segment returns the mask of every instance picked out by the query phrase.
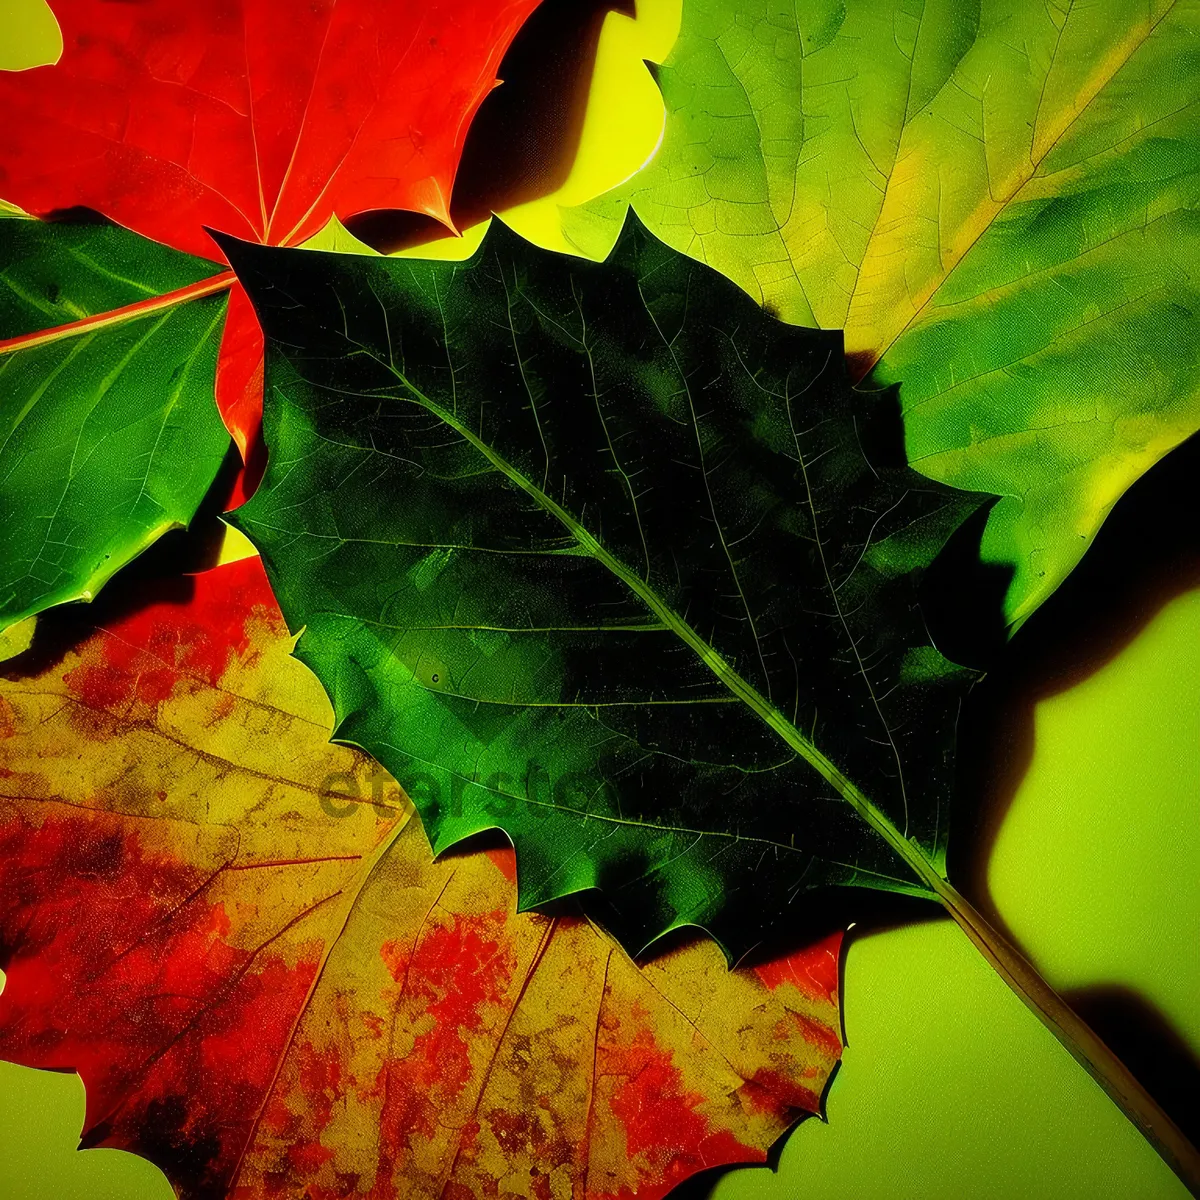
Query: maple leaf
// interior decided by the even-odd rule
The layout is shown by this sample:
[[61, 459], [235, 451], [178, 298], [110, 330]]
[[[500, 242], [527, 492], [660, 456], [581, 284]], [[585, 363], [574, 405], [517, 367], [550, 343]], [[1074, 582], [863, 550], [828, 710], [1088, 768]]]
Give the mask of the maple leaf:
[[[483, 828], [503, 827], [517, 847], [521, 907], [598, 887], [618, 914], [613, 929], [634, 949], [677, 926], [699, 924], [736, 953], [791, 911], [800, 894], [840, 883], [934, 897], [1028, 1006], [1090, 1071], [1186, 1181], [1200, 1187], [1200, 1157], [1128, 1070], [946, 877], [945, 853], [954, 729], [959, 699], [971, 679], [932, 646], [915, 601], [924, 570], [981, 499], [917, 476], [879, 433], [887, 402], [849, 389], [838, 336], [782, 325], [724, 278], [651, 237], [632, 214], [608, 259], [602, 265], [537, 250], [495, 222], [474, 259], [464, 264], [391, 260], [225, 244], [268, 337], [270, 467], [258, 493], [231, 518], [259, 547], [283, 612], [334, 704], [337, 736], [371, 751], [410, 790], [437, 850]], [[543, 762], [571, 786], [547, 789], [535, 765]]]
[[[77, 403], [98, 402], [114, 364], [123, 368], [114, 345], [197, 300], [196, 286], [149, 286], [164, 246], [207, 259], [215, 253], [206, 226], [270, 244], [299, 245], [331, 219], [380, 208], [418, 210], [449, 224], [448, 202], [470, 119], [493, 86], [502, 54], [539, 0], [420, 2], [416, 0], [324, 0], [298, 5], [281, 0], [238, 0], [224, 5], [162, 0], [120, 6], [102, 0], [63, 0], [55, 6], [65, 39], [59, 63], [0, 76], [0, 196], [38, 217], [85, 207], [158, 244], [123, 242], [120, 264], [105, 264], [115, 305], [105, 310], [94, 290], [96, 267], [78, 256], [79, 230], [54, 224], [42, 236], [39, 291], [20, 296], [39, 311], [37, 322], [0, 323], [0, 351], [6, 369], [43, 375], [30, 403], [58, 403], [54, 394], [64, 386], [44, 364], [72, 355], [77, 372], [91, 371], [92, 385], [75, 383]], [[196, 353], [209, 359], [220, 341], [214, 385], [217, 406], [243, 457], [260, 470], [262, 340], [252, 310], [231, 273], [214, 264], [199, 295], [228, 294], [223, 320]], [[110, 570], [128, 560], [128, 544], [151, 539], [153, 528], [133, 519], [123, 534], [126, 548], [115, 552], [95, 533], [85, 556], [107, 553]], [[0, 227], [6, 258], [28, 254], [29, 233], [6, 221]], [[102, 459], [116, 481], [133, 472], [118, 447]], [[73, 587], [85, 588], [89, 564], [75, 561]], [[34, 349], [41, 352], [17, 369], [8, 365]], [[39, 552], [25, 546], [9, 568]], [[7, 273], [0, 284], [17, 292], [17, 281]], [[20, 618], [5, 604], [0, 621]]]
[[909, 461], [925, 474], [956, 486], [1001, 496], [990, 513], [982, 554], [1013, 572], [1004, 607], [1008, 623], [1019, 625], [1068, 575], [1127, 486], [1199, 427], [1200, 197], [1200, 6], [1194, 0], [1076, 5], [1014, 0], [1001, 4], [834, 0], [768, 10], [757, 0], [684, 0], [680, 38], [656, 72], [668, 112], [662, 146], [647, 168], [609, 195], [564, 216], [572, 240], [602, 258], [629, 205], [659, 237], [721, 271], [793, 323], [842, 329], [857, 371], [882, 384], [901, 383]]
[[[625, 943], [634, 951], [681, 923], [702, 924], [737, 958], [805, 891], [843, 882], [927, 894], [943, 870], [954, 716], [972, 677], [933, 648], [916, 605], [916, 583], [947, 537], [979, 504], [863, 449], [882, 440], [888, 403], [851, 392], [836, 337], [781, 325], [720, 276], [656, 241], [632, 219], [608, 261], [598, 265], [532, 247], [495, 220], [476, 256], [465, 264], [270, 250], [225, 243], [268, 335], [270, 388], [265, 418], [272, 460], [258, 494], [230, 518], [258, 547], [301, 656], [327, 687], [342, 738], [371, 752], [400, 780], [419, 808], [436, 850], [497, 824], [517, 845], [523, 907], [596, 886], [620, 900]], [[531, 758], [576, 787], [550, 789], [531, 772]]]
[[838, 1056], [837, 936], [757, 967], [730, 971], [711, 942], [686, 945], [639, 967], [573, 909], [553, 915], [515, 914], [511, 849], [432, 858], [419, 824], [395, 784], [360, 752], [328, 743], [332, 714], [315, 678], [289, 654], [292, 645], [257, 558], [164, 582], [133, 608], [112, 596], [99, 627], [56, 640], [9, 664], [0, 683], [0, 942], [8, 982], [0, 1000], [0, 1055], [34, 1066], [79, 1069], [88, 1090], [84, 1142], [132, 1149], [159, 1163], [185, 1197], [364, 1193], [413, 1196], [494, 1196], [496, 1185], [600, 1198], [657, 1197], [694, 1171], [724, 1163], [756, 1161], [797, 1116], [814, 1111]]

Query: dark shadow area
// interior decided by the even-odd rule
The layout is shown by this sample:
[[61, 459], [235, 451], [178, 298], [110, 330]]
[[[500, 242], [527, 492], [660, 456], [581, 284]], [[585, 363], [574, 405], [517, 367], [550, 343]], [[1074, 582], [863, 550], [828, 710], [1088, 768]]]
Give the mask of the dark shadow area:
[[[750, 969], [787, 955], [854, 925], [856, 932], [874, 932], [907, 926], [944, 916], [940, 907], [932, 900], [863, 888], [830, 886], [798, 899], [796, 910], [767, 930], [762, 939], [732, 964], [735, 969]], [[629, 920], [601, 884], [601, 888], [581, 893], [571, 901], [623, 945], [637, 945], [643, 924]], [[658, 937], [635, 959], [640, 963], [652, 961], [681, 946], [710, 938], [708, 931], [690, 924]], [[549, 911], [546, 906], [539, 906], [537, 911]]]
[[[498, 76], [504, 82], [487, 96], [470, 126], [451, 198], [451, 215], [459, 230], [487, 218], [491, 213], [556, 191], [567, 178], [579, 145], [601, 28], [608, 11], [634, 15], [634, 0], [544, 0], [519, 32], [502, 61]], [[345, 222], [357, 238], [381, 251], [391, 252], [425, 242], [444, 229], [427, 215], [388, 210], [362, 214]]]
[[41, 215], [41, 219], [49, 223], [59, 223], [81, 225], [92, 225], [113, 226], [117, 224], [96, 210], [83, 206], [73, 206], [68, 208], [56, 209]]
[[1109, 985], [1077, 989], [1065, 994], [1068, 1003], [1110, 1047], [1176, 1123], [1193, 1144], [1200, 1144], [1200, 1059], [1154, 1004], [1130, 988]]
[[[981, 496], [978, 510], [953, 533], [925, 575], [920, 591], [920, 604], [927, 628], [938, 649], [952, 661], [983, 671], [1007, 647], [1008, 631], [1004, 616], [1004, 601], [1013, 573], [1009, 565], [983, 563], [980, 549], [987, 521], [997, 497]], [[856, 418], [856, 431], [862, 452], [875, 470], [909, 468], [905, 445], [904, 419], [898, 384], [874, 391], [867, 387], [859, 388], [865, 417]]]
[[91, 603], [74, 603], [57, 606], [39, 614], [32, 642], [28, 649], [0, 663], [0, 678], [14, 680], [34, 677], [56, 664], [72, 649], [88, 638], [98, 627], [108, 625], [133, 615], [150, 604], [170, 604], [187, 605], [194, 595], [194, 582], [188, 577], [134, 578], [123, 569], [99, 594]]
[[485, 218], [493, 210], [531, 200], [556, 190], [566, 180], [579, 146], [601, 29], [610, 10], [634, 16], [634, 0], [543, 0], [506, 53], [498, 76], [505, 82], [488, 96], [470, 127], [452, 198], [452, 211], [456, 224], [465, 225]]
[[[960, 720], [954, 822], [949, 855], [949, 876], [1001, 930], [1008, 932], [988, 892], [987, 869], [997, 837], [1033, 755], [1037, 704], [1088, 679], [1126, 649], [1168, 603], [1200, 585], [1200, 435], [1196, 435], [1172, 452], [1129, 489], [1110, 515], [1075, 571], [1006, 645], [997, 635], [1003, 590], [976, 558], [972, 568], [969, 546], [978, 544], [977, 534], [949, 552], [957, 556], [931, 577], [931, 591], [942, 590], [926, 611], [935, 640], [944, 651], [990, 669], [968, 697]], [[1194, 1142], [1200, 1139], [1200, 1060], [1152, 1003], [1124, 986], [1098, 985], [1065, 996]], [[957, 605], [953, 588], [954, 570], [961, 573]]]
[[347, 230], [360, 240], [381, 253], [388, 254], [452, 235], [435, 219], [425, 214], [398, 210], [375, 210], [347, 218], [343, 223]]
[[981, 670], [998, 661], [1008, 648], [1009, 636], [1004, 613], [1004, 601], [1013, 576], [1012, 568], [1006, 564], [984, 563], [980, 557], [980, 547], [986, 525], [995, 503], [994, 499], [986, 502], [953, 534], [928, 572], [921, 588], [920, 603], [930, 635], [939, 651], [954, 662]]
[[[864, 390], [859, 391], [861, 414], [855, 418], [855, 430], [861, 452], [875, 470], [893, 469], [899, 470], [908, 468], [906, 452], [903, 414], [899, 386], [890, 386], [876, 391]], [[844, 348], [844, 340], [840, 332], [837, 335]]]
[[[749, 970], [813, 944], [833, 934], [854, 927], [844, 942], [839, 967], [844, 985], [845, 949], [858, 936], [911, 926], [923, 921], [944, 919], [945, 914], [936, 902], [918, 897], [854, 887], [830, 887], [804, 896], [786, 924], [779, 924], [734, 964], [736, 968]], [[552, 917], [587, 917], [624, 945], [636, 944], [638, 930], [632, 929], [603, 886], [537, 905], [535, 912]], [[478, 854], [511, 851], [512, 843], [502, 829], [485, 829], [448, 847], [437, 856], [443, 862]], [[635, 957], [638, 962], [650, 962], [682, 946], [710, 938], [707, 932], [695, 926], [685, 926], [658, 937], [644, 953]]]
[[736, 967], [750, 969], [814, 943], [838, 931], [854, 927], [854, 937], [910, 926], [926, 920], [942, 919], [944, 912], [935, 901], [907, 895], [854, 887], [831, 887], [807, 896], [785, 926], [774, 929], [768, 936], [739, 960]]
[[134, 584], [138, 581], [170, 578], [180, 574], [195, 573], [215, 566], [219, 558], [226, 528], [220, 517], [227, 507], [229, 497], [241, 469], [241, 458], [231, 441], [221, 468], [187, 528], [171, 530], [121, 571], [115, 579]]
[[213, 502], [219, 506], [217, 511], [228, 512], [238, 508], [243, 503], [252, 498], [263, 478], [268, 464], [268, 453], [261, 425], [251, 435], [244, 473], [239, 471], [240, 461], [230, 468], [228, 456], [210, 492]]
[[[951, 877], [993, 919], [996, 915], [987, 893], [986, 869], [995, 841], [1013, 797], [1032, 760], [1036, 704], [1082, 682], [1117, 657], [1170, 601], [1200, 585], [1200, 499], [1195, 482], [1200, 476], [1200, 434], [1173, 451], [1129, 489], [1100, 530], [1091, 548], [1067, 580], [1002, 649], [980, 652], [976, 660], [989, 663], [991, 668], [969, 695], [960, 718], [954, 831], [949, 860]], [[927, 615], [936, 641], [968, 642], [970, 612], [958, 616], [958, 630], [938, 627], [936, 607]], [[992, 595], [986, 582], [964, 589], [964, 610], [975, 599]], [[974, 628], [994, 631], [994, 612], [989, 626], [985, 607]], [[949, 597], [943, 611], [953, 608]]]
[[443, 862], [466, 858], [482, 852], [512, 851], [512, 843], [508, 836], [499, 827], [483, 830], [459, 841], [442, 851], [437, 857], [438, 861]]
[[1007, 568], [979, 561], [978, 548], [990, 505], [960, 529], [929, 572], [921, 601], [926, 620], [939, 648], [954, 660], [990, 672], [990, 678], [1021, 676], [1024, 683], [1037, 689], [1039, 698], [1070, 688], [1116, 657], [1168, 601], [1200, 584], [1200, 504], [1195, 483], [1200, 467], [1200, 435], [1194, 436], [1164, 458], [1130, 488], [1102, 526], [1088, 552], [1056, 592], [1009, 642], [1001, 610], [1008, 583]]

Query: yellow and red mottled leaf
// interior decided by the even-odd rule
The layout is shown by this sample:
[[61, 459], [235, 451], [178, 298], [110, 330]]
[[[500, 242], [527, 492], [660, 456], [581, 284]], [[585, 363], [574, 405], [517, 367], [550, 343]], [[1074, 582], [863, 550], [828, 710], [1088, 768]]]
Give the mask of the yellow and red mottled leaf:
[[659, 1197], [697, 1169], [758, 1159], [795, 1117], [814, 1110], [839, 1053], [836, 937], [755, 969], [730, 971], [711, 941], [682, 946], [640, 967], [583, 916], [515, 913], [515, 863], [508, 849], [433, 858], [403, 792], [362, 753], [328, 743], [332, 715], [317, 682], [299, 662], [256, 558], [159, 586], [153, 602], [122, 612], [114, 599], [97, 627], [9, 662], [0, 685], [0, 958], [9, 976], [0, 1004], [0, 1055], [35, 1066], [79, 1069], [87, 1087], [86, 1142], [136, 1150], [162, 1165], [184, 1196], [292, 1197], [405, 1196]]

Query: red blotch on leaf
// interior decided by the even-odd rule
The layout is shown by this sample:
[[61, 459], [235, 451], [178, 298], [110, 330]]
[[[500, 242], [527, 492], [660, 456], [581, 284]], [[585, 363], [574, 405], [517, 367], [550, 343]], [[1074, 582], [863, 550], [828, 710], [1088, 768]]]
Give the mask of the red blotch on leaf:
[[604, 1048], [599, 1074], [618, 1076], [623, 1080], [608, 1102], [624, 1129], [628, 1157], [645, 1170], [645, 1179], [634, 1191], [626, 1188], [602, 1200], [658, 1200], [695, 1172], [724, 1164], [764, 1162], [764, 1151], [741, 1144], [728, 1129], [714, 1129], [700, 1109], [705, 1097], [687, 1090], [670, 1050], [658, 1046], [650, 1030], [640, 1030], [630, 1046]]
[[[679, 1015], [655, 990], [616, 991], [596, 1026], [588, 1006], [586, 1036], [596, 1037], [593, 1091], [577, 1098], [542, 1075], [548, 1066], [591, 1065], [592, 1041], [583, 1059], [557, 1064], [554, 1041], [535, 1038], [495, 1060], [538, 963], [554, 962], [563, 1016], [578, 1018], [576, 965], [608, 963], [604, 942], [568, 955], [542, 954], [554, 935], [574, 939], [582, 924], [512, 912], [512, 849], [461, 857], [467, 911], [457, 911], [432, 878], [427, 844], [415, 824], [395, 850], [429, 890], [418, 934], [357, 947], [378, 986], [352, 991], [331, 975], [323, 980], [320, 1007], [307, 1008], [336, 925], [334, 899], [358, 884], [344, 878], [295, 893], [263, 876], [238, 873], [245, 828], [168, 818], [166, 777], [139, 783], [135, 769], [119, 790], [100, 785], [56, 803], [36, 765], [55, 729], [37, 718], [46, 692], [59, 692], [58, 667], [41, 668], [48, 685], [0, 699], [0, 728], [43, 737], [11, 763], [30, 797], [0, 808], [0, 963], [10, 971], [0, 1002], [0, 1056], [42, 1067], [78, 1068], [88, 1088], [86, 1142], [135, 1150], [160, 1165], [187, 1199], [225, 1195], [239, 1162], [251, 1165], [235, 1196], [328, 1199], [354, 1194], [392, 1200], [451, 1133], [453, 1160], [476, 1184], [448, 1181], [443, 1196], [492, 1195], [507, 1165], [481, 1161], [497, 1145], [532, 1196], [555, 1195], [548, 1172], [588, 1161], [577, 1155], [581, 1135], [629, 1154], [630, 1168], [608, 1200], [656, 1200], [695, 1171], [725, 1163], [762, 1161], [765, 1147], [798, 1110], [810, 1111], [841, 1045], [819, 1016], [836, 993], [838, 938], [742, 976], [730, 1000], [743, 1005], [768, 1064], [730, 1096], [722, 1073], [714, 1092], [685, 1041], [677, 1058], [655, 1038]], [[70, 687], [109, 707], [96, 725], [141, 727], [165, 716], [138, 710], [187, 688], [219, 687], [226, 696], [246, 681], [229, 664], [277, 666], [265, 642], [289, 640], [259, 562], [250, 560], [195, 578], [190, 597], [112, 620], [72, 653], [100, 674], [69, 671]], [[492, 1063], [515, 1069], [527, 1100], [513, 1107], [506, 1087], [480, 1111]], [[345, 1117], [356, 1110], [379, 1138], [364, 1154], [345, 1138]], [[98, 769], [107, 747], [80, 744], [80, 770]], [[541, 930], [541, 948], [518, 977], [519, 951]], [[553, 1101], [561, 1097], [594, 1107], [560, 1114]], [[805, 1055], [798, 1032], [822, 1053]]]
[[193, 594], [187, 604], [156, 602], [107, 625], [98, 661], [84, 661], [63, 678], [72, 692], [89, 707], [121, 712], [134, 700], [152, 706], [168, 699], [187, 679], [215, 686], [235, 656], [245, 655], [250, 643], [246, 627], [253, 617], [271, 624], [280, 635], [285, 631], [260, 560], [253, 558], [230, 564], [219, 573], [208, 572], [192, 577]]
[[265, 947], [261, 953], [232, 943], [238, 929], [224, 905], [205, 897], [206, 874], [143, 846], [137, 834], [116, 815], [100, 813], [45, 820], [35, 828], [16, 818], [0, 827], [0, 959], [9, 977], [0, 1001], [0, 1056], [36, 1067], [78, 1070], [87, 1088], [86, 1141], [140, 1151], [201, 1194], [229, 1177], [316, 971], [316, 954], [289, 965]]
[[384, 1097], [381, 1124], [382, 1159], [379, 1179], [382, 1187], [396, 1164], [402, 1162], [410, 1131], [431, 1139], [441, 1112], [452, 1106], [472, 1078], [470, 1047], [487, 1022], [489, 1006], [499, 1005], [508, 989], [515, 966], [515, 953], [503, 933], [508, 914], [500, 910], [482, 915], [453, 914], [449, 923], [435, 926], [419, 942], [402, 969], [394, 951], [384, 959], [406, 993], [420, 1002], [421, 1010], [429, 1016], [430, 1028], [417, 1036], [409, 1054], [387, 1060], [375, 1083], [375, 1091]]
[[757, 1072], [752, 1080], [747, 1081], [740, 1090], [740, 1094], [753, 1112], [770, 1112], [783, 1120], [797, 1111], [810, 1112], [819, 1112], [820, 1098], [813, 1090], [795, 1082], [777, 1072], [764, 1068]]
[[499, 848], [491, 848], [486, 851], [487, 856], [510, 884], [517, 884], [517, 867], [515, 853], [511, 846]]
[[839, 980], [839, 958], [843, 934], [839, 931], [810, 946], [805, 947], [789, 955], [758, 965], [754, 969], [764, 986], [773, 991], [784, 984], [790, 984], [817, 1001], [836, 1002]]

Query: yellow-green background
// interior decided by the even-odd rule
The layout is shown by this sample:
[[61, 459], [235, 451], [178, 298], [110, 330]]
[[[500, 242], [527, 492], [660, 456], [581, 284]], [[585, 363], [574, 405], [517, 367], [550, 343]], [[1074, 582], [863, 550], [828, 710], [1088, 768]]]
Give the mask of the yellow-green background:
[[[828, 1100], [828, 1124], [807, 1121], [787, 1140], [777, 1170], [732, 1171], [716, 1185], [718, 1199], [999, 1200], [1021, 1197], [1051, 1200], [1156, 1200], [1186, 1193], [1106, 1098], [988, 968], [952, 924], [935, 922], [855, 938], [847, 955], [844, 1001], [848, 1048]], [[1032, 758], [1017, 784], [986, 864], [986, 884], [992, 904], [1050, 980], [1064, 991], [1097, 986], [1126, 988], [1157, 1009], [1183, 1044], [1200, 1052], [1200, 593], [1176, 588], [1174, 596], [1147, 595], [1137, 634], [1101, 667], [1035, 705]], [[554, 194], [504, 213], [522, 234], [560, 249], [555, 205], [583, 201], [633, 172], [653, 150], [661, 129], [661, 102], [641, 60], [663, 57], [678, 25], [680, 0], [638, 0], [636, 20], [613, 12], [605, 19], [581, 137], [569, 175]], [[0, 1198], [165, 1200], [172, 1192], [158, 1169], [130, 1155], [108, 1150], [76, 1151], [84, 1098], [79, 1078], [0, 1064]], [[21, 69], [55, 58], [60, 34], [41, 0], [0, 1], [0, 69]], [[438, 253], [464, 254], [476, 239], [441, 242]]]

